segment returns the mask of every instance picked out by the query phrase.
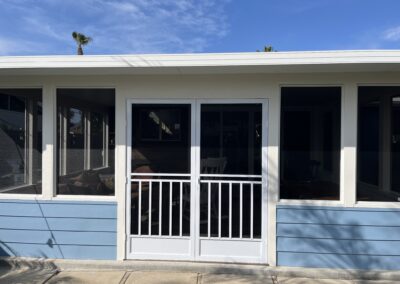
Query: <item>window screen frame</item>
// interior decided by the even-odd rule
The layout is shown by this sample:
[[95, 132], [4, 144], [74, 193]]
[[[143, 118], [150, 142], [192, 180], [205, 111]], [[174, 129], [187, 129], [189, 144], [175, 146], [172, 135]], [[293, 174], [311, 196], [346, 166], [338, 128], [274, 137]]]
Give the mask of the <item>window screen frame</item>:
[[[344, 106], [346, 98], [345, 88], [345, 84], [313, 84], [305, 83], [303, 84], [279, 84], [279, 91], [278, 96], [279, 100], [278, 131], [277, 135], [279, 141], [278, 145], [277, 166], [277, 205], [322, 206], [344, 206], [346, 202], [346, 196], [344, 192], [344, 169], [343, 165], [344, 157], [344, 153], [343, 148], [344, 144], [343, 140], [345, 136], [344, 121], [347, 114]], [[282, 143], [281, 139], [282, 127], [282, 123], [281, 119], [282, 115], [282, 90], [285, 88], [304, 88], [328, 88], [332, 87], [336, 88], [340, 88], [340, 120], [339, 127], [340, 140], [339, 175], [339, 199], [337, 200], [297, 199], [285, 199], [280, 197], [280, 178], [281, 172], [280, 168], [281, 162], [281, 155]]]

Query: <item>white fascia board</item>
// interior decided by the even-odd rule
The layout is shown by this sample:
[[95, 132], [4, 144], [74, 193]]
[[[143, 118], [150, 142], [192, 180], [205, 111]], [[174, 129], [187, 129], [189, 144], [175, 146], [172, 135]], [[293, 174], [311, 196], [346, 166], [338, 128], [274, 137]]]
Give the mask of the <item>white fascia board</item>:
[[309, 66], [311, 71], [317, 66], [324, 68], [335, 65], [335, 70], [349, 66], [362, 65], [368, 69], [370, 65], [396, 65], [395, 70], [400, 62], [400, 50], [369, 50], [367, 51], [324, 51], [302, 52], [274, 52], [228, 53], [212, 54], [208, 53], [198, 54], [173, 54], [123, 55], [46, 56], [22, 56], [0, 57], [0, 70], [18, 70], [23, 69], [30, 70], [47, 69], [58, 70], [85, 69], [91, 73], [95, 69], [110, 69], [110, 73], [117, 70], [122, 73], [129, 70], [133, 73], [139, 72], [148, 73], [157, 72], [161, 69], [165, 69], [170, 73], [184, 73], [186, 69], [191, 73], [193, 68], [206, 67], [219, 69], [223, 73], [233, 69], [241, 67], [246, 72], [256, 71], [267, 72], [269, 68], [278, 72], [283, 72], [291, 67]]

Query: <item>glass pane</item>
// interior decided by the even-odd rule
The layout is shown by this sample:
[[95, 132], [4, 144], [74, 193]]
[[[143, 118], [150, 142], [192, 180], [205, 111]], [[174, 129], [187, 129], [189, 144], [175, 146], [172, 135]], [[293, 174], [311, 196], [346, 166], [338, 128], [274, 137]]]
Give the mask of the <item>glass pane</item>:
[[132, 106], [132, 172], [153, 173], [190, 173], [190, 147], [191, 143], [190, 130], [190, 105], [161, 105], [152, 105], [138, 104]]
[[341, 87], [283, 87], [282, 91], [281, 106], [281, 137], [280, 168], [280, 199], [308, 199], [331, 200], [339, 200], [340, 196], [339, 184], [340, 166], [340, 139], [341, 117]]
[[93, 112], [90, 116], [90, 129], [91, 133], [90, 138], [91, 147], [90, 148], [91, 152], [90, 157], [91, 161], [90, 165], [92, 169], [103, 167], [105, 163], [104, 164], [105, 155], [104, 157], [105, 151], [105, 144], [104, 133], [106, 121], [105, 118], [105, 114]]
[[14, 193], [37, 194], [41, 194], [41, 172], [42, 134], [41, 89], [0, 89], [0, 193]]
[[84, 167], [84, 163], [85, 153], [84, 154], [85, 146], [85, 133], [83, 112], [79, 109], [75, 108], [68, 108], [67, 119], [67, 124], [66, 143], [67, 141], [66, 150], [66, 173], [70, 174], [78, 172], [83, 171]]
[[250, 174], [257, 175], [261, 174], [261, 104], [228, 104], [223, 105], [215, 104], [203, 104], [201, 108], [201, 173], [218, 174]]
[[58, 194], [85, 195], [114, 195], [114, 153], [115, 141], [114, 143], [115, 131], [114, 119], [115, 113], [115, 93], [113, 89], [57, 89], [57, 96], [58, 122], [58, 137], [57, 142], [58, 156]]
[[358, 101], [358, 162], [357, 201], [400, 201], [400, 180], [399, 176], [400, 168], [400, 105], [400, 87], [388, 87], [360, 87]]

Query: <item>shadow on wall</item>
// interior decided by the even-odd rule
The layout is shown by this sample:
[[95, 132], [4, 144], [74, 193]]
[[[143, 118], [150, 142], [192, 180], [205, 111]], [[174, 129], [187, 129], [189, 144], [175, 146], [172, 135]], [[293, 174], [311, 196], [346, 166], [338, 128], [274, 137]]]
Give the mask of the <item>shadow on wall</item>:
[[390, 210], [356, 209], [312, 207], [280, 206], [277, 210], [277, 265], [284, 266], [353, 269], [364, 269], [369, 270], [384, 269], [391, 270], [400, 269], [400, 221], [400, 211]]
[[[23, 256], [30, 256], [38, 258], [65, 258], [60, 245], [59, 245], [46, 217], [41, 204], [35, 199], [33, 205], [38, 209], [34, 211], [40, 212], [40, 216], [34, 216], [35, 220], [32, 220], [31, 225], [40, 220], [40, 230], [34, 230], [28, 225], [25, 231], [23, 228], [12, 228], [6, 231], [6, 240], [4, 241], [0, 240], [0, 256], [10, 256], [14, 257]], [[8, 235], [13, 235], [17, 239], [13, 242], [8, 240]], [[20, 246], [30, 246], [30, 249], [21, 250]], [[24, 251], [27, 251], [28, 255], [25, 255]], [[53, 253], [49, 253], [50, 250]], [[56, 252], [52, 251], [56, 250]]]

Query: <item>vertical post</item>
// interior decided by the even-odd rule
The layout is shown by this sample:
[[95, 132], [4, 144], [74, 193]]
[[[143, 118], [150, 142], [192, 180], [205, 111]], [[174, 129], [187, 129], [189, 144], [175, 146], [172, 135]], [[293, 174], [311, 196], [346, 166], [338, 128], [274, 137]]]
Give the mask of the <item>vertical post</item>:
[[115, 90], [115, 152], [113, 161], [115, 170], [115, 195], [118, 203], [117, 210], [117, 259], [120, 260], [125, 259], [131, 251], [131, 244], [130, 240], [131, 230], [131, 220], [133, 216], [126, 213], [131, 211], [131, 201], [130, 199], [132, 187], [131, 177], [132, 135], [132, 127], [131, 123], [132, 119], [132, 104], [126, 100], [126, 96], [130, 93], [131, 89], [126, 86], [124, 88], [119, 81]]
[[179, 205], [180, 206], [179, 211], [180, 212], [179, 215], [179, 236], [182, 236], [182, 221], [183, 215], [182, 208], [183, 204], [182, 206], [183, 198], [183, 182], [181, 181], [179, 185], [180, 185], [180, 190], [179, 194], [180, 198]]
[[83, 111], [84, 129], [84, 168], [88, 170], [91, 168], [91, 150], [90, 152], [91, 146], [91, 115], [90, 111]]
[[150, 179], [149, 184], [149, 204], [148, 211], [149, 216], [148, 227], [149, 225], [148, 232], [149, 236], [151, 236], [152, 224], [152, 182]]
[[232, 238], [232, 182], [229, 182], [229, 238]]
[[261, 197], [262, 218], [261, 237], [266, 248], [263, 251], [263, 258], [272, 266], [276, 266], [276, 205], [279, 199], [279, 153], [280, 135], [281, 131], [280, 124], [281, 100], [280, 87], [278, 84], [273, 85], [267, 83], [265, 87], [265, 92], [269, 94], [268, 101], [263, 102], [262, 111], [262, 172]]
[[27, 166], [25, 166], [25, 180], [26, 184], [33, 184], [34, 182], [33, 175], [34, 161], [36, 161], [35, 157], [34, 144], [35, 139], [33, 138], [36, 136], [35, 129], [33, 121], [34, 115], [34, 99], [31, 98], [26, 100], [26, 111], [25, 109], [26, 117], [26, 127], [25, 131], [26, 143], [29, 147], [26, 147], [25, 162]]
[[254, 199], [253, 201], [254, 193], [254, 183], [251, 183], [250, 194], [250, 238], [253, 239], [253, 228], [254, 210]]
[[142, 200], [142, 181], [139, 181], [138, 186], [138, 217], [137, 215], [138, 221], [138, 234], [140, 237], [141, 233], [141, 228], [142, 212], [141, 208]]
[[356, 185], [357, 173], [356, 169], [357, 165], [357, 127], [358, 105], [358, 89], [356, 83], [346, 83], [342, 91], [341, 139], [341, 152], [340, 175], [340, 183], [341, 199], [345, 205], [351, 207], [356, 203]]
[[43, 100], [42, 98], [43, 106], [43, 143], [42, 166], [42, 192], [43, 198], [47, 199], [51, 199], [55, 195], [56, 181], [56, 138], [56, 92], [54, 85], [49, 84], [45, 84], [43, 88]]
[[103, 125], [103, 166], [109, 166], [109, 139], [108, 141], [109, 133], [109, 118], [108, 114], [105, 114]]
[[172, 184], [173, 186], [172, 182], [169, 182], [169, 236], [172, 236]]
[[211, 235], [211, 186], [210, 182], [206, 183], [208, 184], [208, 237], [212, 236]]
[[222, 185], [220, 181], [219, 183], [218, 190], [219, 203], [218, 206], [218, 237], [221, 238], [221, 214], [222, 216], [221, 211], [221, 189]]
[[238, 237], [242, 238], [243, 234], [243, 184], [241, 181], [240, 186], [240, 215], [239, 213], [240, 219], [240, 236]]
[[161, 181], [157, 182], [159, 183], [159, 236], [163, 235], [162, 234], [162, 200], [163, 196], [162, 189], [162, 183]]

